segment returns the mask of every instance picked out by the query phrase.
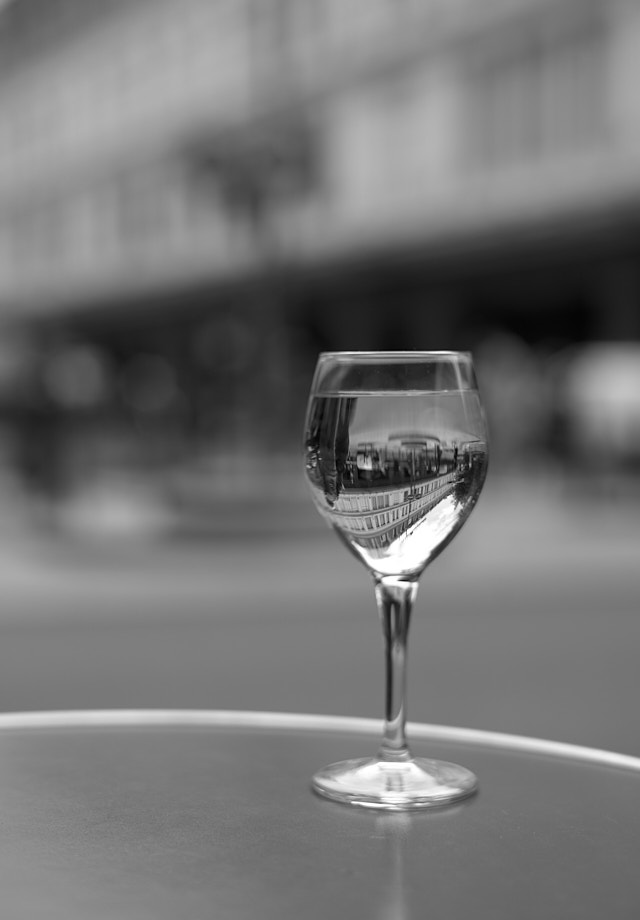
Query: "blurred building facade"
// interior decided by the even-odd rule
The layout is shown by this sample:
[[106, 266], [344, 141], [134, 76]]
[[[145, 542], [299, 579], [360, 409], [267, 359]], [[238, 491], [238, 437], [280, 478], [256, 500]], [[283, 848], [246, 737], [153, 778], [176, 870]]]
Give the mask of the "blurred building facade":
[[[13, 0], [0, 12], [0, 315], [6, 346], [0, 367], [8, 416], [19, 403], [35, 417], [83, 420], [83, 452], [87, 453], [87, 426], [94, 428], [97, 455], [115, 451], [124, 417], [149, 455], [169, 463], [177, 445], [217, 444], [218, 452], [277, 447], [297, 438], [314, 356], [320, 348], [477, 348], [494, 367], [492, 347], [518, 370], [513, 385], [528, 389], [518, 348], [545, 347], [549, 353], [580, 341], [640, 339], [640, 95], [636, 92], [640, 55], [640, 8], [634, 0], [289, 0]], [[525, 393], [512, 421], [534, 415], [540, 402]], [[15, 355], [20, 354], [21, 380], [16, 384]]]

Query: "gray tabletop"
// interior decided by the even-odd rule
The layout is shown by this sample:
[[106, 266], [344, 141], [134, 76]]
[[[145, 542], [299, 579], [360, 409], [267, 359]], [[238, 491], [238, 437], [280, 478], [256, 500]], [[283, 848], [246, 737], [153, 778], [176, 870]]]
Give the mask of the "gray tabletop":
[[311, 794], [308, 780], [315, 769], [330, 761], [373, 753], [378, 739], [379, 723], [367, 720], [224, 712], [120, 712], [0, 716], [0, 880], [3, 918], [97, 918], [194, 920], [202, 918], [403, 918], [519, 918], [637, 918], [640, 914], [640, 759], [510, 737], [429, 726], [410, 725], [414, 752], [464, 763], [480, 777], [480, 793], [460, 805], [418, 813], [381, 813], [330, 803]]

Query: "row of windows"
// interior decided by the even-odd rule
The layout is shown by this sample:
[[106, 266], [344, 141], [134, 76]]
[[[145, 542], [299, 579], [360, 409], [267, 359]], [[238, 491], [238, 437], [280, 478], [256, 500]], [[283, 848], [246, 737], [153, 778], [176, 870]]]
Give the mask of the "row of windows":
[[196, 259], [216, 267], [243, 264], [251, 253], [252, 240], [249, 226], [229, 221], [216, 198], [192, 186], [189, 175], [180, 170], [180, 164], [110, 178], [95, 185], [14, 213], [5, 212], [0, 223], [0, 260], [3, 284], [18, 284], [42, 272], [68, 277], [100, 270], [107, 264], [122, 267], [131, 262], [162, 263], [165, 268], [175, 259], [177, 264]]
[[55, 165], [84, 150], [87, 157], [112, 142], [125, 147], [146, 134], [153, 126], [164, 135], [191, 111], [210, 118], [235, 116], [247, 103], [250, 57], [245, 14], [241, 5], [228, 0], [212, 3], [201, 0], [185, 0], [177, 12], [176, 3], [132, 6], [129, 12], [99, 24], [95, 33], [78, 37], [23, 70], [17, 67], [11, 79], [4, 80], [0, 89], [0, 162], [13, 179], [33, 172], [40, 165]]
[[[207, 272], [227, 272], [258, 263], [264, 254], [263, 224], [256, 212], [256, 195], [239, 176], [231, 194], [218, 170], [205, 171], [197, 158], [187, 151], [179, 155], [169, 155], [139, 166], [131, 165], [116, 172], [58, 189], [53, 193], [19, 201], [0, 209], [0, 286], [29, 286], [35, 274], [51, 271], [59, 278], [72, 278], [79, 273], [89, 280], [93, 271], [101, 274], [105, 265], [126, 271], [131, 264], [161, 265], [163, 279], [171, 270], [179, 274], [194, 268]], [[299, 218], [303, 222], [319, 203], [316, 179], [295, 191], [297, 205], [290, 200], [294, 190], [282, 188], [264, 194], [280, 194], [287, 203], [287, 227]], [[269, 231], [274, 235], [280, 233], [276, 226]]]
[[453, 472], [433, 480], [417, 485], [410, 490], [405, 488], [390, 490], [376, 494], [368, 492], [356, 492], [351, 490], [347, 493], [342, 493], [339, 500], [339, 505], [336, 511], [340, 513], [369, 513], [373, 510], [381, 510], [400, 506], [413, 499], [418, 499], [429, 495], [447, 483], [455, 481], [457, 475]]
[[[4, 88], [0, 102], [4, 115], [0, 127], [0, 162], [9, 156], [13, 168], [30, 152], [44, 163], [56, 149], [60, 156], [78, 144], [103, 140], [105, 133], [115, 134], [126, 128], [137, 135], [150, 119], [180, 118], [192, 106], [211, 119], [237, 114], [240, 99], [247, 105], [252, 86], [259, 93], [263, 84], [262, 67], [281, 68], [287, 77], [294, 61], [302, 68], [312, 48], [338, 43], [345, 34], [366, 35], [372, 22], [382, 35], [385, 15], [396, 18], [411, 0], [353, 0], [348, 4], [331, 0], [185, 0], [178, 6], [172, 2], [120, 6], [119, 15], [96, 20], [95, 32], [73, 36], [72, 40], [22, 71], [16, 60], [14, 78], [2, 81]], [[326, 57], [317, 60], [326, 71]]]
[[342, 527], [352, 533], [364, 533], [372, 531], [388, 530], [390, 526], [401, 520], [404, 521], [408, 518], [417, 520], [424, 514], [425, 510], [434, 506], [451, 491], [452, 486], [456, 478], [454, 473], [446, 477], [447, 482], [443, 485], [441, 479], [438, 487], [427, 493], [391, 507], [386, 512], [375, 514], [362, 512], [356, 515], [342, 514], [340, 518]]
[[[482, 189], [501, 203], [509, 201], [499, 185], [521, 169], [536, 170], [536, 179], [545, 184], [549, 174], [573, 161], [596, 157], [615, 149], [618, 127], [613, 121], [613, 106], [630, 105], [630, 87], [614, 87], [614, 52], [613, 11], [574, 3], [575, 17], [560, 26], [553, 3], [541, 5], [537, 17], [496, 24], [496, 30], [469, 35], [444, 51], [416, 61], [415, 66], [397, 70], [392, 80], [382, 80], [357, 96], [346, 95], [334, 112], [337, 129], [332, 138], [332, 184], [341, 191], [336, 206], [336, 220], [344, 215], [358, 227], [414, 216], [418, 210], [436, 224], [439, 207], [446, 220], [458, 203], [465, 205], [466, 183], [482, 182]], [[519, 190], [535, 195], [535, 188], [522, 184]], [[627, 117], [635, 123], [635, 114], [629, 107]]]
[[514, 34], [506, 34], [503, 43], [493, 42], [485, 48], [480, 47], [470, 65], [467, 122], [467, 161], [492, 168], [595, 146], [604, 141], [608, 136], [609, 98], [610, 38], [606, 18], [601, 10], [551, 31], [544, 20], [530, 24]]
[[[95, 264], [107, 251], [126, 262], [130, 253], [143, 249], [160, 258], [201, 242], [244, 259], [251, 248], [250, 229], [219, 206], [208, 191], [197, 195], [180, 174], [181, 163], [167, 173], [143, 170], [134, 177], [108, 179], [85, 192], [76, 190], [40, 206], [30, 202], [31, 188], [39, 177], [37, 162], [55, 161], [50, 152], [68, 128], [67, 148], [82, 155], [82, 135], [95, 145], [101, 138], [96, 121], [107, 118], [127, 137], [127, 105], [139, 105], [144, 93], [154, 100], [158, 112], [166, 111], [167, 96], [159, 82], [141, 82], [134, 93], [123, 83], [111, 103], [95, 105], [101, 80], [106, 79], [106, 56], [89, 61], [90, 45], [76, 49], [83, 80], [73, 79], [73, 63], [50, 72], [45, 94], [37, 72], [14, 98], [10, 83], [4, 89], [10, 112], [23, 123], [15, 138], [14, 157], [5, 158], [5, 185], [12, 191], [23, 175], [26, 207], [0, 233], [0, 259], [29, 274], [31, 263], [65, 265], [72, 271], [77, 263]], [[560, 31], [524, 26], [506, 42], [479, 40], [470, 56], [457, 62], [467, 76], [462, 88], [467, 101], [456, 111], [457, 124], [445, 116], [445, 129], [455, 134], [463, 162], [458, 167], [497, 167], [564, 150], [581, 150], [602, 141], [607, 131], [609, 33], [604, 17], [593, 15]], [[420, 149], [417, 180], [425, 188], [434, 179], [422, 154], [434, 132], [430, 110], [424, 108], [421, 82], [416, 92], [394, 93], [392, 103], [378, 111], [377, 143], [338, 148], [336, 169], [344, 178], [345, 196], [335, 194], [334, 222], [350, 207], [356, 189], [364, 185], [362, 207], [376, 207], [386, 190], [412, 181], [411, 172], [402, 165]], [[155, 52], [169, 58], [169, 47], [188, 49], [196, 41], [210, 74], [215, 70], [216, 54], [228, 54], [228, 69], [240, 66], [234, 59], [234, 42], [223, 52], [223, 41], [209, 42], [216, 21], [228, 23], [227, 34], [243, 35], [242, 10], [255, 12], [264, 0], [253, 0], [243, 7], [237, 0], [188, 0], [182, 11], [183, 39], [169, 34], [173, 20], [163, 13], [154, 24], [153, 42], [143, 40], [135, 31], [149, 25], [141, 16], [127, 33], [130, 43], [118, 43], [125, 31], [114, 32], [104, 46], [128, 62], [131, 83], [137, 50], [146, 57], [140, 73], [149, 71]], [[311, 17], [312, 0], [281, 0], [291, 16]], [[7, 117], [0, 121], [0, 187], [2, 183], [3, 125], [6, 156], [8, 124]], [[22, 130], [22, 144], [31, 136], [33, 157], [20, 156], [18, 138]], [[360, 131], [363, 122], [350, 119], [348, 131]], [[322, 6], [326, 14], [334, 8], [328, 0]], [[323, 149], [332, 149], [331, 139], [323, 139]], [[387, 157], [381, 148], [385, 143], [394, 155]], [[389, 0], [375, 0], [377, 10]], [[452, 169], [450, 157], [442, 168]], [[158, 75], [165, 72], [156, 60]]]
[[[384, 528], [378, 532], [357, 532], [359, 537], [358, 542], [364, 546], [375, 549], [386, 549], [395, 540], [405, 535], [410, 528], [421, 521], [424, 515], [424, 507], [413, 511], [400, 523], [392, 523], [392, 526]], [[451, 487], [440, 490], [437, 498], [434, 498], [431, 504], [434, 506], [441, 500], [451, 493]], [[373, 526], [368, 530], [373, 531]]]
[[[291, 30], [297, 22], [308, 36], [315, 35], [313, 20], [340, 16], [327, 0], [319, 6], [316, 0], [253, 0], [246, 4], [188, 0], [177, 17], [172, 4], [155, 17], [150, 42], [148, 17], [135, 12], [105, 28], [94, 42], [76, 46], [19, 79], [7, 82], [0, 101], [0, 163], [11, 182], [33, 173], [37, 165], [55, 164], [85, 148], [104, 149], [105, 135], [122, 139], [138, 138], [153, 122], [164, 132], [191, 110], [195, 118], [214, 119], [238, 113], [241, 98], [249, 107], [250, 85], [261, 47], [284, 67], [282, 55], [275, 53], [281, 31], [304, 54], [305, 41], [292, 41]], [[504, 41], [478, 39], [477, 46], [464, 49], [460, 66], [466, 70], [466, 105], [461, 108], [462, 134], [466, 162], [495, 165], [600, 141], [607, 131], [608, 91], [608, 33], [604, 17], [591, 14], [555, 34], [542, 19], [535, 25], [526, 24], [504, 36]], [[424, 111], [421, 104], [424, 91], [393, 96], [392, 104], [380, 110], [379, 144], [405, 155], [419, 143]], [[359, 26], [365, 31], [367, 21], [376, 19], [372, 12], [391, 0], [378, 0]], [[351, 3], [341, 17], [350, 22], [355, 17]], [[395, 159], [382, 156], [393, 167]], [[396, 7], [408, 0], [394, 0]]]

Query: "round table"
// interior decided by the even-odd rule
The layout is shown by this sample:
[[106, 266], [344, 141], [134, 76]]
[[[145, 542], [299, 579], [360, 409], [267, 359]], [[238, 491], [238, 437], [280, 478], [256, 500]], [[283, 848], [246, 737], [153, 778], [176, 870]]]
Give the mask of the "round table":
[[381, 727], [376, 720], [221, 711], [112, 711], [0, 715], [0, 884], [3, 918], [163, 920], [365, 918], [452, 920], [636, 918], [640, 915], [640, 758], [512, 736], [410, 723], [409, 735], [414, 753], [463, 763], [479, 776], [480, 793], [460, 804], [416, 813], [382, 812], [336, 804], [313, 795], [308, 784], [314, 770], [331, 761], [375, 752]]

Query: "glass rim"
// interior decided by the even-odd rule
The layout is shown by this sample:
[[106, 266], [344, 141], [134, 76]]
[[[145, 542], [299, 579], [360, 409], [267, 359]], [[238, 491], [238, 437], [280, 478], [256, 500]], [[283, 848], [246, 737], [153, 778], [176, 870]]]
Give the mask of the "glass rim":
[[339, 359], [344, 358], [384, 358], [423, 359], [443, 357], [451, 357], [462, 358], [472, 360], [472, 353], [467, 350], [460, 351], [452, 350], [366, 350], [360, 351], [354, 350], [352, 351], [324, 351], [319, 353], [318, 360], [329, 358]]

